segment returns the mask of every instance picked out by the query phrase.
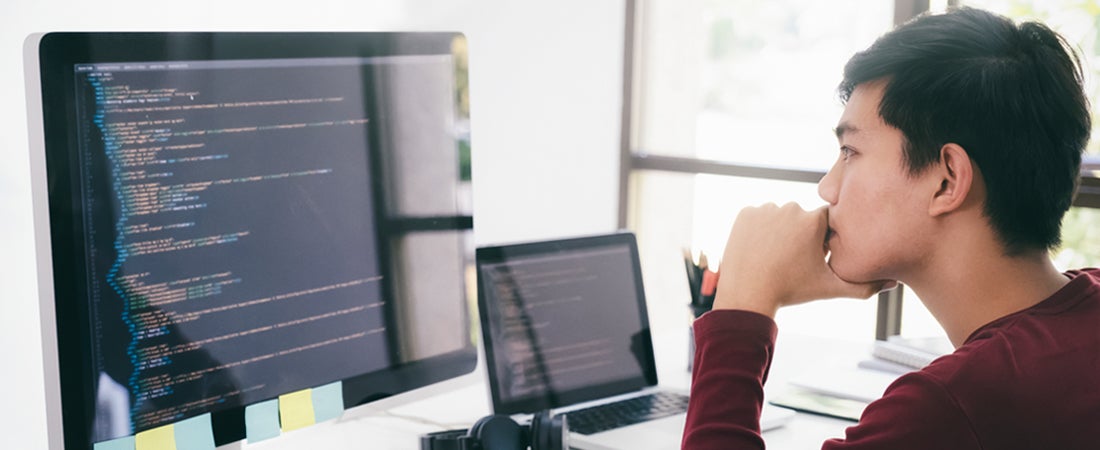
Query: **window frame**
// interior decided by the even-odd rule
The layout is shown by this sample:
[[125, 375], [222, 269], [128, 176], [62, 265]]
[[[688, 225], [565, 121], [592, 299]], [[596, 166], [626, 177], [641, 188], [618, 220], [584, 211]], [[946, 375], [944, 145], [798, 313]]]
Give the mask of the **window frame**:
[[[696, 175], [715, 175], [810, 183], [817, 184], [826, 172], [822, 171], [736, 163], [706, 159], [648, 154], [644, 148], [635, 147], [634, 126], [638, 112], [633, 105], [641, 90], [635, 84], [638, 62], [635, 57], [641, 44], [638, 39], [639, 17], [641, 12], [638, 6], [639, 0], [625, 0], [622, 107], [621, 114], [618, 228], [627, 229], [633, 189], [631, 177], [641, 171], [669, 172]], [[901, 333], [903, 289], [899, 288], [878, 294], [875, 339], [882, 340]], [[1083, 159], [1078, 189], [1071, 206], [1089, 208], [1100, 208], [1100, 156], [1087, 156]], [[930, 10], [930, 0], [894, 0], [894, 22], [895, 26]], [[959, 0], [947, 0], [947, 6], [957, 6]]]

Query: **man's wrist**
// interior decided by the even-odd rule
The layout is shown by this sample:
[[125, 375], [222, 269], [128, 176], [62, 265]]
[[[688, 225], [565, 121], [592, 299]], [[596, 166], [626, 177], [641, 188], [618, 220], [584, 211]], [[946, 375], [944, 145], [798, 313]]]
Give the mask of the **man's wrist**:
[[775, 294], [754, 289], [745, 289], [741, 290], [731, 287], [724, 289], [720, 286], [715, 298], [713, 309], [742, 310], [748, 311], [760, 314], [774, 319], [780, 304]]

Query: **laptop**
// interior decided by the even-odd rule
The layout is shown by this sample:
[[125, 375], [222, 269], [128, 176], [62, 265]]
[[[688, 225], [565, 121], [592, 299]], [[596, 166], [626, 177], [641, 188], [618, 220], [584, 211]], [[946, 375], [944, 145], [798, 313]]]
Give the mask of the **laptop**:
[[[479, 309], [493, 409], [496, 414], [527, 415], [546, 409], [568, 416], [572, 449], [662, 449], [679, 448], [686, 417], [687, 392], [658, 387], [657, 377], [636, 240], [630, 232], [477, 248], [476, 259]], [[794, 413], [766, 405], [761, 427], [767, 429], [782, 425]]]

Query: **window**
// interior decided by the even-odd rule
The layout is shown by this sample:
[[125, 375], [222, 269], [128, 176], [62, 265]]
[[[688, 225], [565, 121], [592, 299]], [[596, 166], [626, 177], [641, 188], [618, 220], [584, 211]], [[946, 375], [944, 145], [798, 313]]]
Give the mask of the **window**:
[[[833, 129], [844, 107], [835, 93], [846, 60], [893, 26], [894, 7], [889, 2], [788, 0], [768, 2], [744, 0], [693, 0], [672, 2], [638, 1], [637, 66], [630, 180], [630, 227], [638, 232], [654, 330], [687, 324], [688, 291], [683, 273], [682, 250], [686, 247], [719, 261], [732, 220], [741, 208], [766, 202], [796, 201], [808, 210], [825, 204], [816, 194], [816, 182], [832, 164], [838, 154]], [[874, 336], [875, 301], [839, 301], [818, 305], [813, 304], [783, 309], [776, 319], [782, 328], [808, 334], [852, 338]]]
[[[837, 156], [832, 129], [844, 108], [835, 92], [846, 60], [894, 25], [927, 10], [942, 10], [951, 1], [897, 0], [893, 2], [785, 0], [758, 2], [747, 0], [688, 0], [677, 2], [638, 0], [628, 3], [628, 37], [632, 37], [627, 61], [634, 61], [628, 74], [630, 118], [624, 157], [622, 224], [638, 232], [654, 330], [686, 325], [688, 292], [681, 261], [683, 248], [720, 257], [730, 225], [740, 208], [765, 202], [798, 201], [805, 209], [821, 206], [815, 185]], [[903, 317], [906, 335], [942, 335], [942, 329], [907, 288], [903, 293], [865, 302], [835, 301], [784, 308], [777, 318], [780, 328], [801, 334], [860, 339], [887, 332], [896, 333]], [[1100, 4], [1075, 0], [976, 0], [963, 3], [1017, 17], [1038, 17], [1081, 47], [1090, 77], [1087, 89], [1094, 105], [1100, 104], [1100, 90], [1093, 81], [1100, 72]], [[1053, 256], [1062, 268], [1100, 265], [1100, 199], [1100, 133], [1089, 145], [1079, 197], [1063, 223], [1063, 246]]]

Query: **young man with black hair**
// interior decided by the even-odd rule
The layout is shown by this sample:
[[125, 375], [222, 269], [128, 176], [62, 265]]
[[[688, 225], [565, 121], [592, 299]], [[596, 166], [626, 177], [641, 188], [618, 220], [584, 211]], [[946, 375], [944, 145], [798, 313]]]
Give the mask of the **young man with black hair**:
[[1047, 252], [1059, 243], [1061, 218], [1071, 203], [1091, 122], [1078, 59], [1063, 39], [1040, 23], [1020, 23], [980, 10], [960, 9], [944, 14], [922, 16], [886, 34], [847, 63], [839, 91], [846, 107], [836, 130], [841, 155], [818, 186], [827, 207], [808, 212], [795, 205], [743, 209], [732, 227], [721, 266], [715, 309], [695, 321], [696, 366], [683, 445], [684, 450], [764, 448], [759, 429], [759, 413], [777, 331], [773, 317], [779, 307], [823, 298], [867, 297], [900, 281], [910, 285], [945, 330], [957, 350], [920, 370], [901, 376], [841, 439], [825, 441], [823, 449], [1100, 449], [1100, 270], [1058, 272]]

